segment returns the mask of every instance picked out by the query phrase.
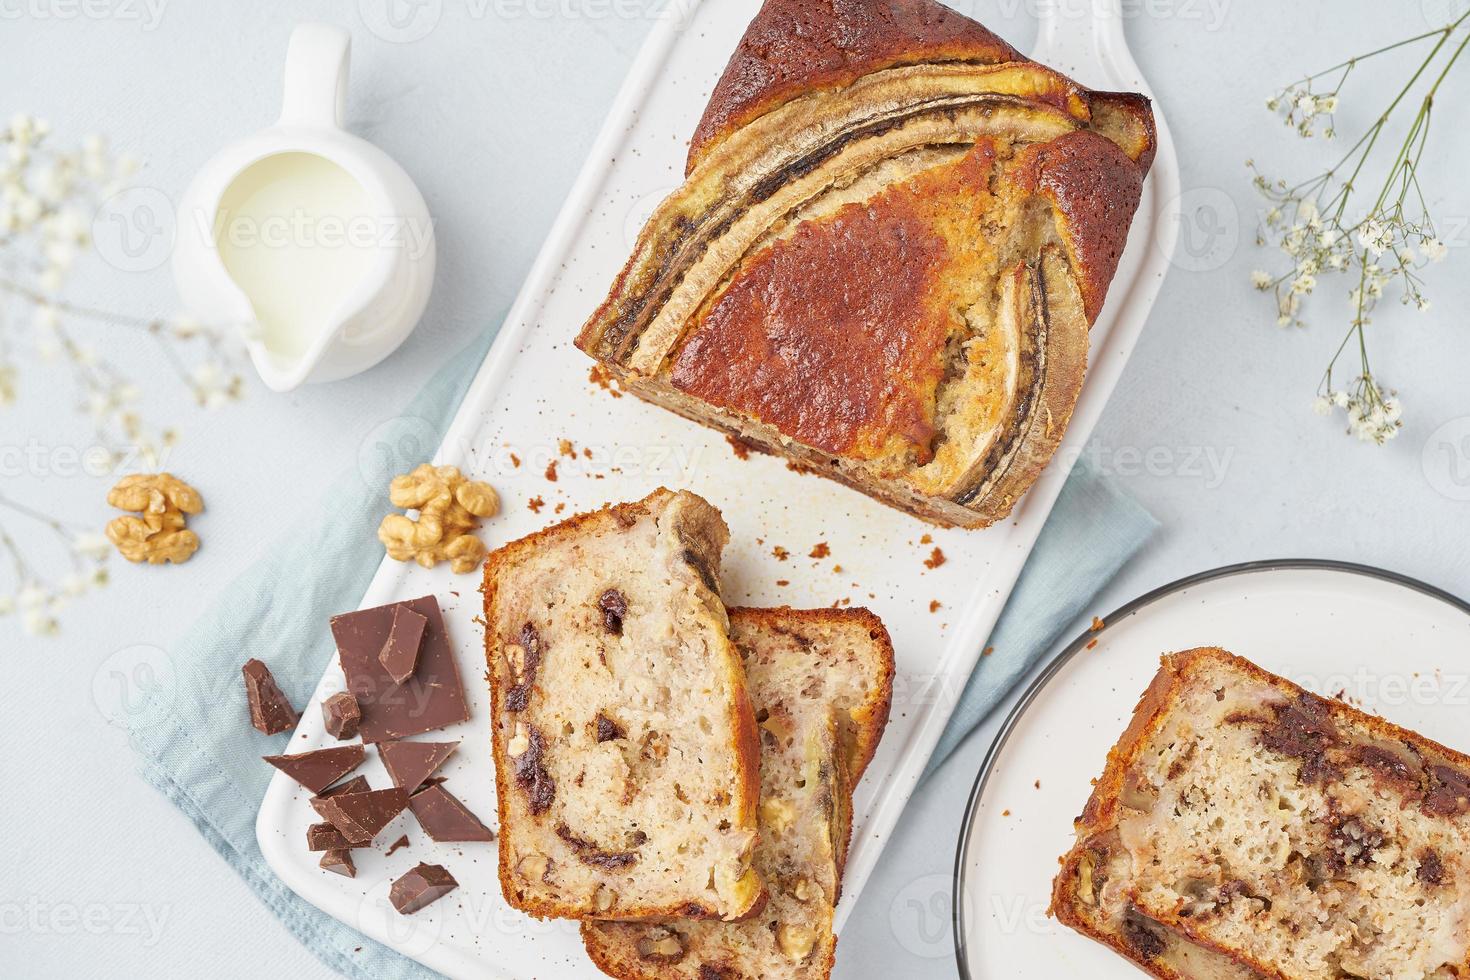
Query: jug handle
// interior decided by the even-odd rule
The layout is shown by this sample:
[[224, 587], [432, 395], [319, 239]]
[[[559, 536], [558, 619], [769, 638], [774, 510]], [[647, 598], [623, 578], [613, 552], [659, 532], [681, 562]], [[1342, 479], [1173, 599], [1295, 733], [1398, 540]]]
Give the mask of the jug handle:
[[337, 26], [319, 23], [302, 23], [295, 28], [290, 38], [286, 57], [282, 109], [279, 124], [288, 126], [341, 129], [344, 125], [351, 38], [347, 31]]

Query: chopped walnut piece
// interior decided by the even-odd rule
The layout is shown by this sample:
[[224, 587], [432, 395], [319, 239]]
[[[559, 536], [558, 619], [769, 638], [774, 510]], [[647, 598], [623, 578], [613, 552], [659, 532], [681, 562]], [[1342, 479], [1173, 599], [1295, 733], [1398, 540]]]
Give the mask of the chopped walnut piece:
[[134, 511], [141, 515], [117, 517], [106, 526], [106, 535], [128, 562], [160, 564], [167, 562], [178, 564], [188, 560], [197, 550], [200, 543], [196, 534], [186, 528], [186, 516], [203, 512], [203, 501], [197, 491], [168, 473], [132, 475], [124, 478], [108, 493], [108, 502], [119, 509]]
[[499, 496], [488, 484], [467, 479], [457, 467], [423, 464], [410, 473], [395, 477], [390, 483], [389, 498], [395, 506], [419, 512], [417, 520], [402, 514], [390, 514], [384, 517], [377, 533], [390, 558], [400, 561], [415, 561], [427, 569], [447, 560], [455, 573], [463, 573], [477, 570], [486, 555], [486, 547], [473, 533], [480, 525], [480, 519], [494, 516], [499, 510]]

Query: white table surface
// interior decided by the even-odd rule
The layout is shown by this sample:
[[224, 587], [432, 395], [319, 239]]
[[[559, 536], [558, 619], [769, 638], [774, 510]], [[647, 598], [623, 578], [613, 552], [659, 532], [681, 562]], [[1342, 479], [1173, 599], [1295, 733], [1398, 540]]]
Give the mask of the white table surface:
[[[168, 648], [212, 595], [258, 556], [279, 528], [355, 460], [361, 439], [414, 394], [436, 366], [508, 307], [661, 0], [490, 0], [444, 4], [438, 25], [420, 40], [389, 44], [366, 26], [387, 1], [0, 0], [0, 110], [40, 113], [65, 137], [100, 132], [149, 162], [140, 179], [173, 197], [221, 143], [274, 119], [283, 46], [295, 21], [311, 17], [342, 23], [355, 34], [349, 125], [387, 149], [416, 177], [436, 218], [441, 260], [435, 293], [423, 325], [398, 354], [363, 378], [277, 397], [254, 385], [243, 404], [203, 414], [168, 380], [149, 387], [148, 407], [182, 427], [183, 443], [168, 463], [205, 490], [210, 512], [196, 523], [207, 545], [185, 569], [161, 574], [114, 563], [115, 583], [70, 610], [60, 639], [34, 640], [0, 619], [0, 713], [7, 743], [0, 752], [0, 975], [75, 978], [151, 975], [320, 977], [329, 972], [273, 919], [173, 808], [137, 777], [124, 734], [107, 724], [91, 696], [93, 675], [112, 652], [137, 643]], [[1357, 445], [1307, 408], [1346, 306], [1340, 282], [1313, 300], [1318, 328], [1283, 334], [1247, 275], [1265, 260], [1252, 243], [1258, 206], [1242, 163], [1248, 155], [1279, 169], [1329, 163], [1330, 148], [1304, 145], [1269, 119], [1262, 102], [1276, 84], [1428, 25], [1465, 0], [1381, 3], [1370, 0], [1144, 0], [1130, 3], [1129, 39], [1174, 128], [1187, 192], [1185, 240], [1202, 244], [1173, 273], [1092, 445], [1094, 457], [1163, 521], [1160, 536], [1097, 600], [1098, 613], [1183, 574], [1230, 562], [1287, 555], [1371, 562], [1470, 595], [1470, 329], [1470, 258], [1460, 246], [1428, 279], [1434, 311], [1421, 317], [1387, 303], [1373, 329], [1379, 375], [1400, 387], [1407, 411], [1404, 435], [1386, 450]], [[980, 733], [916, 797], [840, 941], [839, 977], [952, 976], [948, 887], [961, 815], [988, 733]], [[55, 463], [91, 440], [63, 385], [41, 385], [32, 367], [20, 407], [0, 416], [0, 454], [39, 443], [40, 461], [4, 470], [5, 494], [102, 525], [107, 479], [74, 475]], [[1470, 242], [1470, 190], [1459, 176], [1470, 136], [1443, 114], [1424, 176], [1452, 247]], [[173, 304], [167, 270], [124, 275], [93, 266], [77, 276], [84, 294], [139, 313], [166, 313]], [[1033, 34], [1030, 0], [956, 0], [1023, 49]], [[166, 377], [162, 360], [122, 332], [99, 330], [95, 340], [144, 377]], [[1383, 90], [1366, 88], [1344, 102], [1344, 132], [1378, 112]], [[1461, 105], [1470, 87], [1467, 75], [1451, 80], [1446, 105]]]

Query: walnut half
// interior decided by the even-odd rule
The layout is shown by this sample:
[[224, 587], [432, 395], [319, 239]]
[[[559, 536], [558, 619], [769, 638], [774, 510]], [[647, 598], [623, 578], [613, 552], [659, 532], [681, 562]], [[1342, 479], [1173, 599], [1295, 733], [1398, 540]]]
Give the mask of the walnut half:
[[639, 957], [647, 961], [671, 964], [682, 960], [686, 952], [683, 935], [666, 926], [653, 927], [638, 940], [636, 947]]

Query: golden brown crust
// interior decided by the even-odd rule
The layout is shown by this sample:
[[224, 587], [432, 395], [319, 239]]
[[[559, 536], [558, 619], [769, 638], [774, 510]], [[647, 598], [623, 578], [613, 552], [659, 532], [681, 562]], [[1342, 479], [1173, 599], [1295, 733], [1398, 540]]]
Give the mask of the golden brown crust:
[[754, 118], [812, 91], [840, 88], [873, 71], [922, 62], [960, 61], [987, 64], [1027, 60], [983, 26], [934, 0], [768, 0], [754, 18], [716, 86], [691, 142], [686, 173], [692, 172], [713, 146]]
[[[555, 540], [601, 531], [607, 524], [628, 528], [677, 496], [675, 492], [661, 486], [639, 502], [614, 504], [574, 516], [505, 545], [488, 556], [484, 566], [482, 587], [485, 634], [486, 675], [491, 695], [491, 719], [504, 716], [506, 691], [500, 681], [494, 624], [498, 622], [500, 570], [514, 565]], [[759, 764], [760, 738], [738, 657], [727, 637], [728, 655], [720, 659], [726, 665], [725, 681], [734, 698], [732, 750], [740, 780], [740, 799], [736, 801], [742, 825], [754, 827], [757, 821], [760, 787]], [[579, 917], [587, 913], [585, 908], [523, 896], [514, 885], [510, 834], [503, 831], [498, 835], [498, 876], [506, 903], [538, 918]], [[492, 751], [495, 763], [498, 819], [502, 829], [509, 823], [512, 794], [509, 776], [514, 766], [501, 739], [492, 736]], [[676, 916], [688, 918], [720, 918], [720, 912], [692, 904], [675, 907], [629, 906], [618, 908], [625, 919], [652, 919]], [[747, 917], [761, 910], [768, 898], [762, 885], [751, 904], [736, 917]], [[717, 596], [719, 582], [705, 582]], [[717, 575], [718, 569], [707, 569], [710, 579]], [[699, 529], [690, 529], [692, 534], [705, 534]]]
[[[1465, 773], [1470, 772], [1470, 756], [1334, 699], [1323, 698], [1220, 648], [1197, 648], [1162, 657], [1160, 668], [1136, 706], [1126, 730], [1108, 754], [1105, 769], [1076, 823], [1076, 843], [1062, 861], [1062, 867], [1054, 881], [1048, 912], [1064, 924], [1123, 955], [1156, 977], [1173, 980], [1181, 975], [1097, 922], [1079, 902], [1079, 880], [1093, 847], [1103, 845], [1118, 827], [1124, 784], [1139, 755], [1159, 731], [1196, 671], [1220, 663], [1237, 673], [1276, 689], [1287, 702], [1305, 701], [1337, 723], [1362, 726], [1376, 739], [1410, 745], [1424, 760]], [[1216, 954], [1255, 976], [1287, 980], [1278, 970], [1212, 942], [1184, 919], [1176, 916], [1168, 921], [1149, 919], [1185, 943]]]
[[1057, 217], [1059, 237], [1069, 252], [1070, 263], [1079, 280], [1089, 324], [1096, 321], [1126, 245], [1131, 222], [1141, 199], [1144, 172], [1111, 140], [1092, 131], [1079, 130], [1044, 144], [1035, 144], [1024, 148], [1018, 173], [1024, 190], [1041, 195], [1051, 203]]

